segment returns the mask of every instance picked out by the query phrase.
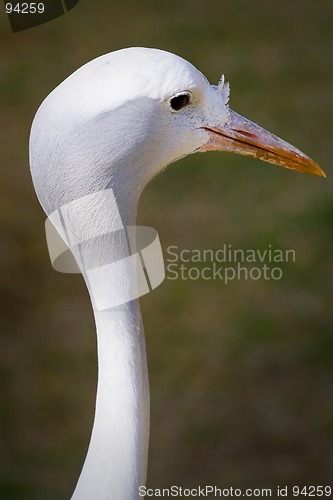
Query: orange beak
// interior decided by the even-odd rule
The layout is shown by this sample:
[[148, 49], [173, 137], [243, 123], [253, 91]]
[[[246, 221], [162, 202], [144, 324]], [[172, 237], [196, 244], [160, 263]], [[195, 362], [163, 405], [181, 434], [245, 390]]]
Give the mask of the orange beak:
[[212, 150], [228, 151], [256, 158], [266, 162], [290, 169], [325, 177], [325, 174], [318, 164], [299, 150], [266, 130], [229, 109], [230, 118], [227, 124], [222, 126], [207, 126], [203, 127], [210, 135], [209, 141], [200, 148], [201, 152]]

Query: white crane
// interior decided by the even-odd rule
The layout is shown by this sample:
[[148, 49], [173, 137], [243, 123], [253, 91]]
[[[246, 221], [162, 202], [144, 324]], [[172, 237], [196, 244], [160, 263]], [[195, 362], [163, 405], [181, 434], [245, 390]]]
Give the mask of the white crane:
[[[30, 164], [34, 186], [41, 205], [48, 215], [64, 207], [72, 207], [61, 216], [66, 219], [66, 229], [81, 241], [89, 239], [87, 245], [78, 245], [72, 250], [86, 281], [92, 302], [97, 295], [108, 305], [109, 276], [98, 276], [93, 280], [87, 279], [86, 262], [102, 263], [111, 252], [116, 256], [126, 252], [126, 244], [121, 237], [110, 240], [100, 234], [116, 234], [122, 226], [135, 226], [138, 201], [144, 186], [159, 172], [169, 164], [189, 154], [211, 150], [224, 150], [258, 158], [287, 168], [324, 176], [319, 166], [297, 149], [234, 112], [228, 106], [229, 87], [222, 78], [217, 86], [211, 86], [207, 80], [193, 65], [176, 55], [156, 49], [128, 48], [99, 57], [80, 68], [55, 89], [43, 102], [34, 118], [30, 140]], [[149, 393], [144, 336], [138, 300], [133, 300], [115, 307], [94, 308], [98, 346], [98, 383], [95, 418], [89, 448], [72, 500], [133, 500], [139, 498], [139, 485], [145, 485], [149, 431]], [[125, 265], [118, 270], [115, 293], [125, 287], [128, 270]], [[105, 197], [89, 203], [90, 194], [112, 191], [112, 202]]]

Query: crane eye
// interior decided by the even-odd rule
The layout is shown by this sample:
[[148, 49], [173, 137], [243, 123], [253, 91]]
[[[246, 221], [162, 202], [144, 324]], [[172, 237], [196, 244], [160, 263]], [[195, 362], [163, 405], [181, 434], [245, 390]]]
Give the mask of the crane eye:
[[170, 99], [170, 106], [172, 110], [177, 111], [178, 111], [187, 106], [190, 102], [190, 95], [187, 93], [182, 93], [177, 95]]

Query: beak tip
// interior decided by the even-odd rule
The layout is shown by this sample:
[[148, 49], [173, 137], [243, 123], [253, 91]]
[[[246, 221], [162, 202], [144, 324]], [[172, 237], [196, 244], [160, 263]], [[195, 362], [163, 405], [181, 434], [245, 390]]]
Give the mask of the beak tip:
[[315, 175], [326, 178], [326, 174], [325, 173], [321, 168], [322, 167], [318, 167], [320, 166], [316, 164], [315, 167], [315, 169], [310, 173], [313, 173]]

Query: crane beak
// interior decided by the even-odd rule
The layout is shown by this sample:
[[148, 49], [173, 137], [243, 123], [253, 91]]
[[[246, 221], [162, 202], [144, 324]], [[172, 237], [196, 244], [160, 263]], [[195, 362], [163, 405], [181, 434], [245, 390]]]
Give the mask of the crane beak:
[[227, 124], [220, 126], [207, 126], [203, 127], [210, 135], [209, 141], [200, 148], [201, 152], [212, 150], [228, 151], [256, 158], [266, 162], [290, 169], [325, 177], [325, 174], [318, 164], [299, 150], [293, 146], [249, 120], [229, 109], [230, 118]]

